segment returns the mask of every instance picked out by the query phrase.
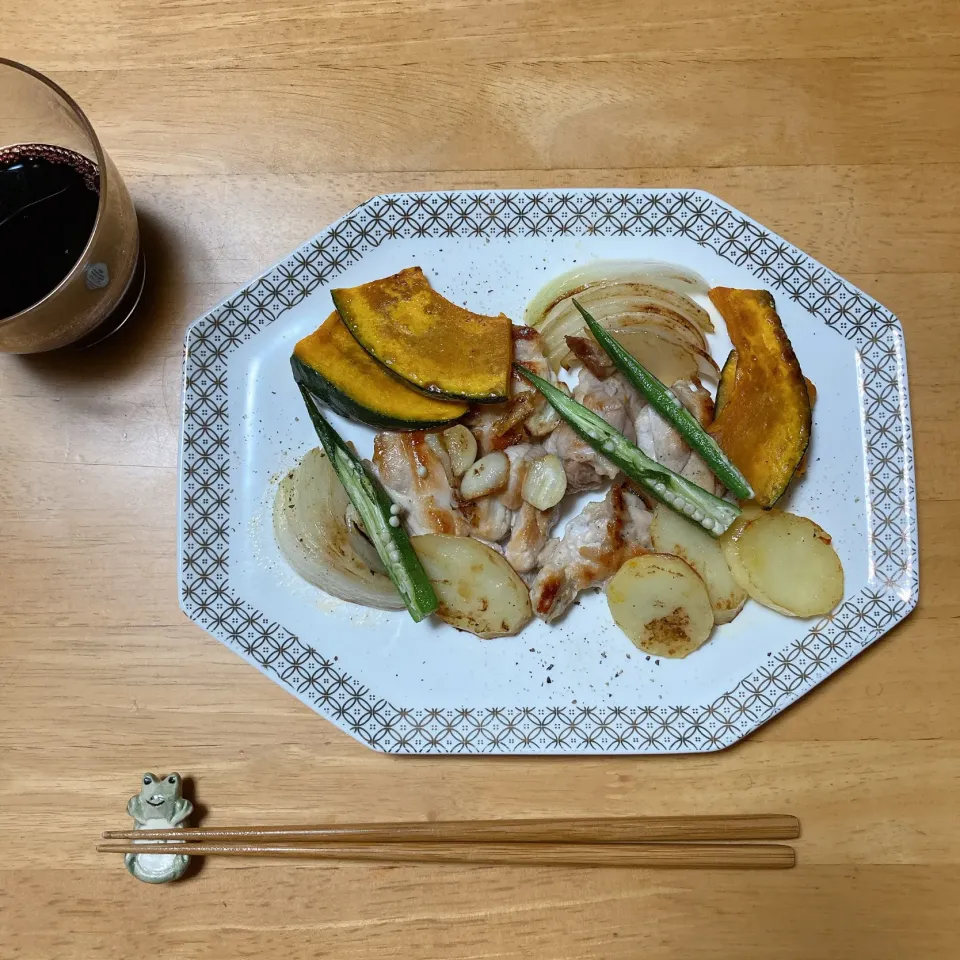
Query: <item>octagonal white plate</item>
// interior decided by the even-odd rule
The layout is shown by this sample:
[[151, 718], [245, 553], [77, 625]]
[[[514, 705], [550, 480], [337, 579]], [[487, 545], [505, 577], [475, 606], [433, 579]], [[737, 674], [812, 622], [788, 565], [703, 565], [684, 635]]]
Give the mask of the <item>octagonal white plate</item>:
[[[913, 465], [903, 337], [897, 318], [859, 290], [741, 213], [702, 192], [662, 190], [529, 191], [384, 195], [361, 205], [193, 324], [187, 332], [180, 491], [179, 577], [181, 606], [189, 617], [308, 705], [376, 750], [397, 753], [655, 753], [710, 751], [728, 746], [789, 705], [904, 618], [918, 601], [918, 576]], [[612, 623], [603, 597], [592, 593], [556, 626], [532, 623], [519, 637], [484, 642], [441, 624], [414, 624], [405, 613], [367, 610], [325, 597], [286, 568], [273, 541], [270, 514], [277, 479], [317, 442], [288, 369], [293, 343], [320, 324], [331, 309], [328, 288], [361, 283], [419, 263], [442, 293], [475, 311], [521, 317], [525, 304], [544, 281], [574, 265], [595, 258], [657, 259], [692, 267], [714, 284], [772, 289], [802, 367], [818, 388], [809, 471], [790, 496], [790, 509], [816, 519], [833, 535], [846, 571], [846, 598], [833, 615], [813, 622], [787, 619], [752, 603], [695, 655], [680, 661], [654, 660], [637, 651]], [[369, 456], [371, 431], [335, 421]], [[712, 347], [722, 358], [730, 343], [721, 331]]]

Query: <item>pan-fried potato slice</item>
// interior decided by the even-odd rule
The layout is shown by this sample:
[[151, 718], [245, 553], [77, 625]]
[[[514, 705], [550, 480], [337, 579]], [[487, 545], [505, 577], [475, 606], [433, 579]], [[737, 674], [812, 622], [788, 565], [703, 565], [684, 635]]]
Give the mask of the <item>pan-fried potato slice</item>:
[[721, 539], [721, 546], [733, 577], [753, 599], [785, 615], [797, 617], [810, 617], [829, 613], [843, 598], [844, 576], [841, 563], [828, 534], [813, 521], [786, 512], [769, 511], [733, 529]]
[[437, 615], [451, 625], [485, 639], [516, 634], [531, 620], [532, 612], [528, 588], [503, 557], [487, 545], [473, 538], [430, 534], [412, 537], [411, 542], [433, 585], [440, 603]]
[[715, 623], [720, 624], [729, 622], [737, 616], [747, 599], [747, 593], [733, 578], [719, 543], [699, 526], [684, 518], [661, 503], [654, 510], [650, 531], [654, 548], [660, 553], [672, 554], [687, 562], [699, 575], [705, 583], [713, 611]]
[[[747, 583], [747, 578], [735, 546], [736, 541], [751, 521], [764, 514], [763, 509], [753, 504], [748, 503], [741, 507], [741, 514], [719, 539], [722, 552], [734, 581], [744, 589], [743, 584]], [[769, 512], [773, 513], [781, 512], [774, 509]]]
[[613, 619], [636, 646], [647, 653], [661, 657], [682, 658], [699, 648], [709, 637], [714, 624], [714, 616], [706, 586], [694, 569], [679, 557], [664, 554], [647, 554], [627, 560], [607, 585], [607, 600]]

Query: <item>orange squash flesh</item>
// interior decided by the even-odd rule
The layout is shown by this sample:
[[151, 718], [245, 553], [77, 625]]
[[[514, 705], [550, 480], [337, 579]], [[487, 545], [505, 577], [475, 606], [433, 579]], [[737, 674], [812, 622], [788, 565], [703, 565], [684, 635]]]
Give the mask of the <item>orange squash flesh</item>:
[[[736, 350], [731, 350], [721, 370], [715, 404], [715, 415], [719, 414], [732, 392], [736, 377], [737, 359]], [[812, 411], [816, 401], [817, 395], [815, 384], [805, 375], [804, 379], [807, 386], [808, 394]]]
[[398, 430], [425, 429], [446, 424], [464, 415], [467, 410], [466, 404], [427, 397], [392, 377], [358, 344], [334, 311], [319, 328], [296, 344], [292, 360], [295, 375], [319, 399], [336, 412], [355, 420], [375, 427]]
[[334, 289], [331, 293], [335, 305], [346, 326], [363, 348], [392, 374], [430, 396], [479, 402], [501, 402], [509, 395], [512, 353], [511, 320], [505, 316], [492, 317], [475, 314], [447, 300], [433, 289], [419, 267], [411, 267], [391, 276], [355, 287]]
[[715, 417], [719, 414], [732, 394], [736, 377], [737, 359], [736, 350], [731, 350], [721, 370], [715, 401]]
[[752, 485], [758, 505], [771, 507], [785, 491], [801, 462], [809, 442], [811, 426], [811, 401], [804, 376], [776, 311], [773, 297], [766, 291], [713, 288], [708, 295], [724, 319], [737, 356], [733, 382], [709, 431]]

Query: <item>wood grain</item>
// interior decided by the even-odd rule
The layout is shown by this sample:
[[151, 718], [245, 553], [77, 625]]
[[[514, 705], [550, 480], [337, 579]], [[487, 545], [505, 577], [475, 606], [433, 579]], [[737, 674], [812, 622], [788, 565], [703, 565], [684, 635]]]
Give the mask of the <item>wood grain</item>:
[[[848, 59], [698, 62], [537, 60], [520, 62], [415, 64], [390, 67], [343, 64], [311, 67], [312, 84], [305, 87], [302, 69], [251, 67], [239, 70], [194, 69], [183, 97], [169, 97], [166, 68], [141, 70], [138, 108], [151, 123], [137, 123], [136, 145], [123, 133], [132, 122], [124, 103], [129, 73], [51, 72], [86, 107], [120, 168], [132, 169], [132, 151], [156, 172], [206, 174], [273, 172], [322, 173], [572, 169], [582, 182], [587, 170], [650, 165], [716, 167], [722, 166], [923, 162], [956, 162], [960, 157], [960, 117], [949, 107], [960, 90], [960, 60], [956, 56], [873, 60]], [[171, 143], [169, 132], [186, 109], [194, 118], [188, 142]], [[259, 137], [236, 137], [235, 130], [246, 123], [261, 132]], [[388, 110], [382, 98], [385, 82], [391, 90]]]
[[[960, 560], [960, 338], [960, 8], [946, 0], [676, 0], [325, 0], [163, 0], [157, 2], [6, 0], [2, 12], [4, 54], [49, 72], [80, 99], [124, 173], [142, 215], [150, 288], [137, 324], [89, 354], [0, 359], [0, 956], [124, 958], [152, 943], [168, 958], [530, 958], [798, 960], [954, 960], [960, 940], [960, 833], [955, 812], [960, 778], [960, 598], [954, 580]], [[356, 203], [380, 192], [420, 188], [566, 186], [696, 186], [719, 194], [870, 292], [899, 315], [906, 331], [917, 459], [922, 578], [921, 605], [906, 624], [735, 749], [702, 758], [396, 759], [378, 756], [341, 734], [184, 619], [175, 603], [176, 471], [182, 331], [193, 318]], [[160, 889], [141, 885], [93, 851], [99, 830], [123, 822], [123, 807], [145, 769], [191, 775], [194, 802], [211, 808], [205, 822], [329, 822], [793, 811], [804, 823], [796, 870], [763, 874], [444, 865], [280, 864], [211, 860], [190, 880]]]
[[[636, 844], [498, 843], [432, 843], [420, 842], [336, 844], [302, 844], [256, 843], [247, 841], [229, 844], [202, 842], [188, 845], [190, 855], [254, 859], [340, 861], [361, 861], [375, 863], [466, 864], [478, 865], [559, 867], [563, 866], [677, 869], [788, 869], [795, 865], [795, 850], [791, 847], [779, 844], [667, 843]], [[131, 843], [98, 845], [95, 849], [102, 854], [163, 854], [170, 850], [169, 844]]]
[[[354, 824], [238, 826], [209, 828], [186, 827], [178, 830], [174, 838], [181, 842], [214, 841], [281, 841], [289, 843], [392, 843], [410, 841], [439, 843], [454, 842], [488, 843], [633, 843], [675, 841], [792, 840], [800, 835], [800, 824], [795, 816], [779, 814], [740, 814], [727, 816], [583, 818], [567, 819], [526, 818], [511, 820], [426, 821], [399, 823], [381, 822]], [[170, 840], [171, 834], [167, 830], [106, 830], [101, 837], [111, 840]]]

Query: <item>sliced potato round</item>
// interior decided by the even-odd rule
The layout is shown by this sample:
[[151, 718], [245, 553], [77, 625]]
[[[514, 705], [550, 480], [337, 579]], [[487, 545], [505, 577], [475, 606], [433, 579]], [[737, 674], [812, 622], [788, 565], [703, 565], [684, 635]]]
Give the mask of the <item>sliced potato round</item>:
[[648, 554], [627, 560], [607, 585], [607, 600], [613, 619], [636, 646], [647, 653], [661, 657], [682, 658], [699, 648], [709, 637], [714, 624], [714, 616], [709, 595], [702, 579], [688, 563], [678, 557], [665, 554]]
[[765, 512], [759, 507], [752, 504], [741, 505], [741, 514], [721, 536], [718, 541], [725, 560], [735, 582], [750, 595], [744, 584], [748, 581], [737, 551], [736, 542], [748, 524]]
[[721, 546], [732, 575], [737, 582], [753, 599], [785, 615], [797, 617], [810, 617], [827, 614], [843, 599], [844, 577], [841, 562], [827, 533], [811, 520], [785, 512], [769, 511], [733, 528], [732, 534], [722, 537]]
[[528, 588], [506, 560], [492, 548], [474, 538], [430, 534], [411, 537], [411, 542], [435, 588], [440, 604], [437, 615], [450, 625], [485, 639], [516, 634], [533, 618]]
[[714, 619], [717, 624], [727, 623], [735, 618], [742, 608], [747, 598], [747, 592], [734, 580], [719, 543], [699, 526], [662, 504], [658, 504], [654, 510], [650, 533], [654, 547], [658, 552], [675, 555], [688, 563], [699, 575], [705, 583], [713, 611]]

